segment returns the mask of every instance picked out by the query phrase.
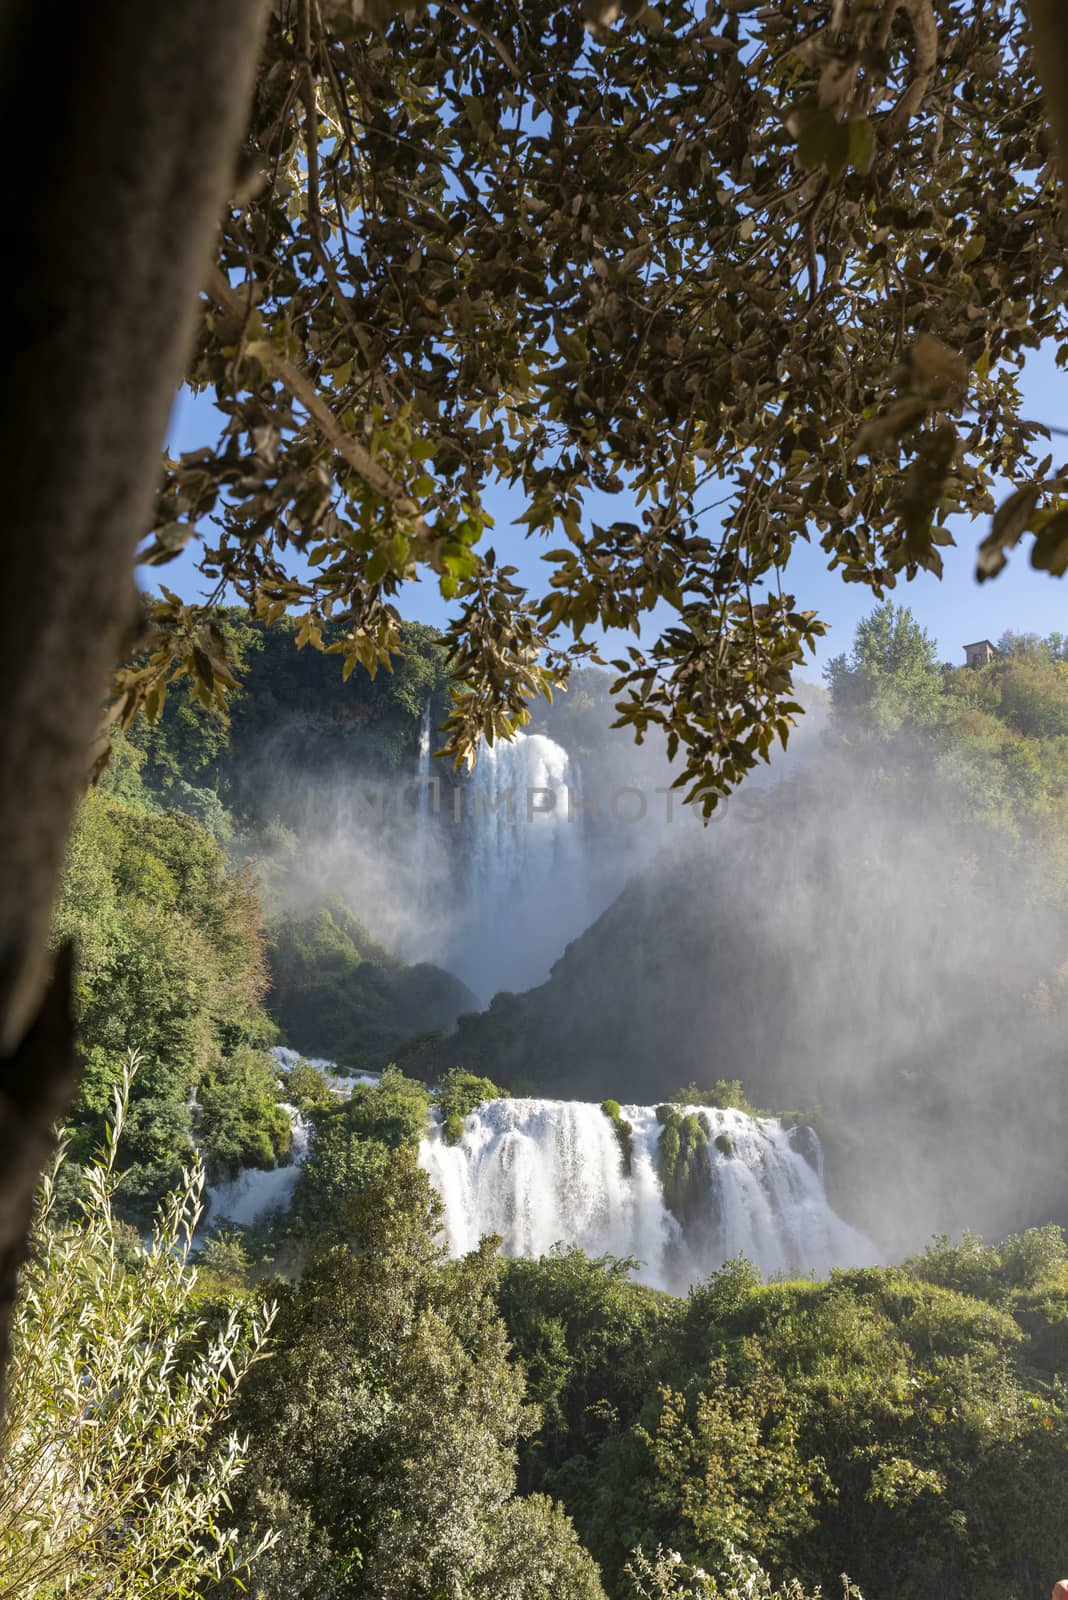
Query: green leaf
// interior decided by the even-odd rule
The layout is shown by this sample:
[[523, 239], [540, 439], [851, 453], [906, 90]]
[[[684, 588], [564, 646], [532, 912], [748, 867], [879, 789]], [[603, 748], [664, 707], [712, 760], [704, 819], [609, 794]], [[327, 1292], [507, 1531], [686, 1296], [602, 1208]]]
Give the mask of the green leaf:
[[1003, 569], [1006, 563], [1005, 551], [1015, 545], [1029, 525], [1039, 500], [1040, 490], [1037, 484], [1025, 484], [1008, 496], [995, 513], [992, 521], [991, 532], [978, 548], [977, 577], [979, 581], [995, 576]]
[[847, 125], [848, 153], [849, 164], [858, 172], [867, 173], [872, 166], [877, 148], [877, 136], [870, 122], [865, 117], [855, 116], [850, 118]]
[[1068, 569], [1068, 508], [1061, 508], [1046, 520], [1036, 535], [1030, 558], [1032, 567], [1058, 577], [1063, 576]]

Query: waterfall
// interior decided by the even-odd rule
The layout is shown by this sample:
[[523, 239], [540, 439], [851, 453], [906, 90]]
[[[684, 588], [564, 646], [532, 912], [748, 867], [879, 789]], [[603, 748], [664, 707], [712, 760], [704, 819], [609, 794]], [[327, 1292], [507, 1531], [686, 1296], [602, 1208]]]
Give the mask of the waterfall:
[[426, 812], [429, 808], [430, 801], [428, 780], [430, 776], [431, 748], [431, 700], [429, 695], [425, 702], [420, 725], [418, 775], [420, 782], [420, 813]]
[[[744, 1254], [767, 1277], [809, 1275], [825, 1278], [833, 1268], [877, 1263], [876, 1246], [832, 1211], [825, 1194], [819, 1140], [811, 1128], [787, 1129], [775, 1118], [754, 1118], [735, 1110], [677, 1107], [703, 1121], [708, 1131], [706, 1184], [683, 1227], [666, 1203], [659, 1175], [658, 1144], [662, 1129], [653, 1106], [623, 1106], [620, 1113], [633, 1128], [628, 1171], [614, 1125], [597, 1104], [519, 1097], [488, 1102], [466, 1117], [463, 1136], [455, 1145], [446, 1145], [438, 1115], [419, 1145], [419, 1161], [443, 1200], [445, 1243], [454, 1257], [476, 1248], [485, 1234], [500, 1235], [505, 1255], [531, 1257], [549, 1254], [557, 1245], [580, 1247], [589, 1254], [636, 1258], [638, 1280], [680, 1294], [734, 1257]], [[309, 1131], [297, 1108], [286, 1103], [293, 1136], [288, 1164], [268, 1170], [242, 1169], [232, 1181], [208, 1188], [208, 1221], [253, 1225], [288, 1207], [308, 1151]], [[313, 1061], [342, 1099], [356, 1083], [377, 1083], [378, 1074], [338, 1075], [332, 1062]], [[283, 1078], [302, 1059], [293, 1051], [277, 1046], [272, 1052]]]
[[[309, 1129], [297, 1108], [283, 1100], [280, 1105], [289, 1115], [291, 1135], [288, 1162], [269, 1169], [241, 1168], [232, 1180], [207, 1188], [206, 1195], [208, 1203], [205, 1219], [208, 1225], [223, 1220], [246, 1227], [264, 1221], [272, 1211], [288, 1209], [302, 1168], [308, 1156]], [[363, 1072], [344, 1076], [338, 1075], [334, 1061], [304, 1057], [292, 1049], [276, 1045], [270, 1050], [283, 1082], [287, 1073], [304, 1061], [319, 1071], [339, 1098], [348, 1098], [355, 1084], [379, 1082], [380, 1073]]]
[[835, 1215], [825, 1196], [817, 1136], [804, 1129], [810, 1152], [797, 1148], [802, 1141], [774, 1119], [754, 1119], [734, 1110], [704, 1110], [710, 1127], [707, 1211], [685, 1231], [666, 1205], [658, 1176], [657, 1143], [661, 1130], [653, 1107], [624, 1106], [621, 1113], [634, 1127], [629, 1175], [612, 1124], [597, 1105], [540, 1099], [490, 1101], [466, 1118], [463, 1139], [449, 1147], [437, 1125], [421, 1143], [419, 1159], [444, 1201], [446, 1240], [453, 1256], [472, 1249], [484, 1233], [499, 1233], [508, 1256], [538, 1256], [558, 1245], [575, 1245], [594, 1255], [634, 1256], [640, 1262], [637, 1278], [659, 1288], [679, 1293], [742, 1253], [767, 1276], [814, 1274], [824, 1278], [834, 1266], [875, 1264], [874, 1244]]
[[430, 874], [433, 827], [433, 798], [431, 784], [431, 700], [429, 696], [425, 700], [420, 726], [418, 753], [415, 832], [414, 837], [414, 901], [422, 920], [427, 917], [430, 904]]
[[517, 733], [513, 739], [482, 747], [466, 794], [467, 842], [463, 871], [462, 906], [446, 964], [487, 1001], [497, 991], [524, 989], [544, 980], [567, 941], [582, 931], [590, 921], [581, 812], [577, 810], [579, 775], [566, 750], [546, 735]]
[[288, 1208], [307, 1152], [308, 1129], [300, 1113], [294, 1106], [282, 1103], [289, 1116], [291, 1131], [290, 1158], [289, 1163], [266, 1170], [242, 1168], [234, 1179], [207, 1189], [207, 1222], [214, 1223], [223, 1220], [247, 1227], [264, 1220], [271, 1211]]

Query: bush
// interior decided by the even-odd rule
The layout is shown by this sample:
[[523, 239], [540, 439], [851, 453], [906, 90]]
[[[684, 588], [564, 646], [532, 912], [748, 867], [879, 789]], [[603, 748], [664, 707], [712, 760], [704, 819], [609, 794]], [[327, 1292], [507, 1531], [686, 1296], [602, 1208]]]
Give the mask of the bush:
[[495, 1099], [508, 1097], [508, 1092], [499, 1088], [489, 1079], [457, 1067], [448, 1070], [441, 1078], [436, 1087], [437, 1105], [444, 1119], [458, 1116], [462, 1120], [481, 1105]]
[[734, 1109], [750, 1116], [758, 1115], [746, 1096], [740, 1079], [726, 1080], [721, 1079], [715, 1081], [710, 1087], [702, 1089], [694, 1082], [676, 1091], [670, 1099], [674, 1105], [689, 1105], [719, 1109]]
[[191, 1235], [200, 1209], [204, 1173], [197, 1168], [160, 1208], [152, 1244], [132, 1269], [122, 1263], [129, 1249], [114, 1210], [118, 1145], [135, 1059], [131, 1060], [120, 1088], [103, 1155], [86, 1169], [82, 1220], [73, 1226], [53, 1223], [55, 1173], [46, 1181], [16, 1315], [0, 1473], [0, 1597], [41, 1600], [158, 1597], [162, 1592], [179, 1600], [200, 1592], [199, 1586], [247, 1565], [264, 1547], [264, 1539], [245, 1548], [225, 1522], [231, 1489], [246, 1461], [246, 1445], [222, 1429], [237, 1386], [260, 1356], [273, 1311], [258, 1312], [247, 1330], [234, 1310], [211, 1333], [190, 1312], [197, 1277], [188, 1260]]
[[285, 1083], [286, 1097], [304, 1116], [312, 1110], [334, 1104], [335, 1096], [329, 1082], [323, 1073], [304, 1059], [287, 1073]]
[[205, 1242], [197, 1258], [197, 1267], [199, 1272], [211, 1274], [221, 1287], [236, 1288], [243, 1286], [247, 1282], [252, 1264], [241, 1233], [223, 1230], [209, 1237]]
[[396, 1067], [388, 1067], [377, 1084], [355, 1084], [350, 1100], [312, 1111], [308, 1157], [297, 1182], [290, 1214], [295, 1230], [307, 1238], [324, 1233], [335, 1238], [348, 1232], [344, 1220], [347, 1207], [380, 1172], [391, 1151], [405, 1149], [414, 1152], [429, 1124], [430, 1096], [427, 1086], [402, 1074]]
[[[821, 1590], [807, 1591], [794, 1578], [777, 1587], [755, 1559], [729, 1546], [723, 1561], [715, 1576], [699, 1567], [688, 1565], [677, 1552], [659, 1548], [651, 1561], [638, 1549], [626, 1570], [632, 1583], [635, 1600], [820, 1600]], [[843, 1600], [863, 1600], [859, 1591], [843, 1576]]]
[[1016, 1290], [1030, 1290], [1057, 1274], [1068, 1259], [1063, 1229], [1052, 1223], [1006, 1238], [999, 1246], [989, 1246], [977, 1235], [967, 1229], [955, 1246], [948, 1235], [937, 1235], [923, 1254], [906, 1263], [908, 1270], [925, 1281], [984, 1299], [998, 1299]]
[[199, 1090], [200, 1108], [199, 1140], [211, 1177], [234, 1177], [240, 1167], [269, 1169], [288, 1154], [291, 1135], [289, 1116], [277, 1101], [277, 1068], [271, 1056], [244, 1046], [218, 1062], [205, 1078]]

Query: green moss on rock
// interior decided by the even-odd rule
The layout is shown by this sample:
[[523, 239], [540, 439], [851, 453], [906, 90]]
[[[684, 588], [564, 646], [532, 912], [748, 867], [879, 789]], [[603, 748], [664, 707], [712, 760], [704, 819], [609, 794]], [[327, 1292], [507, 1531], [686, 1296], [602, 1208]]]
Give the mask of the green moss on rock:
[[459, 1143], [463, 1136], [465, 1123], [464, 1117], [457, 1112], [453, 1112], [444, 1119], [443, 1126], [443, 1137], [446, 1144], [453, 1145]]
[[708, 1150], [709, 1130], [707, 1123], [691, 1112], [684, 1116], [675, 1106], [661, 1105], [656, 1112], [663, 1129], [658, 1142], [658, 1155], [661, 1184], [666, 1205], [684, 1226], [696, 1220], [707, 1208], [711, 1164]]
[[619, 1102], [613, 1099], [606, 1099], [601, 1106], [601, 1110], [611, 1123], [621, 1150], [624, 1170], [628, 1176], [631, 1172], [633, 1141], [633, 1125], [622, 1116]]

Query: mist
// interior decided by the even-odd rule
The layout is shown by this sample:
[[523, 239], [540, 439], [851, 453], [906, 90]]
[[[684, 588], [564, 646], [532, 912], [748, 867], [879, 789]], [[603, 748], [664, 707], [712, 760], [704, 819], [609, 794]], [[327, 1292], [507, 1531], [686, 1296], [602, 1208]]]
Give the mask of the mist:
[[485, 1009], [404, 1063], [424, 1077], [455, 1063], [484, 1072], [502, 1085], [580, 1099], [652, 1103], [687, 1084], [740, 1078], [752, 1103], [770, 1111], [803, 1111], [821, 1131], [831, 1201], [891, 1259], [919, 1247], [934, 1233], [971, 1227], [991, 1237], [1059, 1215], [1065, 1115], [1059, 1014], [1068, 926], [1041, 857], [1007, 830], [968, 819], [954, 775], [927, 743], [849, 746], [830, 726], [821, 691], [809, 690], [810, 711], [786, 753], [752, 776], [707, 825], [666, 793], [673, 777], [662, 749], [611, 729], [603, 696], [543, 717], [515, 743], [484, 754], [472, 777], [455, 776], [415, 748], [399, 770], [339, 752], [332, 770], [303, 768], [284, 727], [265, 742], [251, 773], [261, 813], [277, 817], [276, 846], [259, 863], [273, 906], [299, 913], [337, 898], [404, 961], [436, 963], [461, 978]]

